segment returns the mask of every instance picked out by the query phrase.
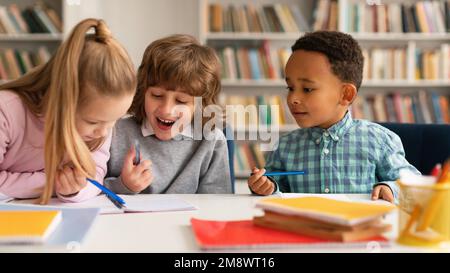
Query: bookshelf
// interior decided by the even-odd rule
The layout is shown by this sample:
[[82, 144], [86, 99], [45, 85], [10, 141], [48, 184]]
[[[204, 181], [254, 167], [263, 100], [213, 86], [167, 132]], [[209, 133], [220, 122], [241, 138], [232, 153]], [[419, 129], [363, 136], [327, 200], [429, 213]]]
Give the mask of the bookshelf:
[[[361, 117], [377, 121], [418, 122], [434, 123], [438, 122], [449, 123], [429, 108], [432, 104], [431, 97], [441, 96], [446, 101], [448, 114], [448, 102], [450, 95], [449, 55], [450, 37], [449, 1], [445, 0], [431, 1], [406, 0], [380, 1], [340, 0], [279, 0], [275, 1], [263, 0], [259, 1], [231, 0], [199, 0], [199, 38], [201, 42], [216, 49], [225, 67], [222, 71], [223, 76], [221, 102], [227, 104], [227, 97], [237, 97], [278, 96], [285, 101], [285, 84], [282, 73], [276, 77], [247, 75], [243, 78], [240, 72], [239, 62], [247, 56], [237, 49], [243, 48], [256, 49], [264, 47], [264, 43], [269, 43], [271, 48], [289, 48], [304, 32], [319, 29], [332, 29], [348, 33], [358, 40], [369, 59], [378, 60], [380, 55], [395, 66], [390, 68], [382, 62], [378, 61], [369, 63], [372, 69], [380, 72], [377, 76], [369, 67], [365, 68], [363, 83], [358, 96], [367, 101], [395, 98], [409, 98], [424, 107], [423, 97], [428, 95], [427, 107], [430, 114], [423, 113], [420, 118], [395, 120], [387, 116], [387, 112], [394, 113], [391, 109], [383, 109], [386, 115], [373, 114]], [[274, 27], [265, 28], [260, 17], [271, 16], [259, 7], [277, 5], [298, 6], [307, 25], [307, 30], [291, 11], [291, 15], [297, 25], [297, 31], [292, 31], [285, 19], [278, 19], [284, 31]], [[246, 159], [245, 152], [251, 157], [247, 147], [241, 150], [238, 146], [253, 145], [253, 140], [237, 140], [235, 163]], [[235, 128], [236, 132], [254, 133], [261, 125], [255, 124], [241, 125]], [[280, 135], [298, 127], [286, 116], [286, 124], [280, 125]], [[241, 165], [236, 167], [236, 177], [247, 178], [250, 171]], [[231, 59], [230, 54], [236, 61], [234, 72], [227, 67]], [[253, 159], [247, 158], [250, 163], [259, 157], [252, 151]], [[258, 30], [258, 23], [251, 19], [257, 16], [261, 23]], [[383, 106], [391, 105], [393, 101], [384, 101]], [[259, 72], [264, 69], [260, 58]], [[364, 112], [360, 109], [357, 113], [360, 115]], [[234, 15], [238, 24], [234, 24]], [[359, 102], [358, 107], [366, 103]]]
[[24, 74], [34, 67], [46, 62], [62, 42], [64, 38], [64, 10], [66, 5], [64, 0], [2, 0], [0, 4], [0, 83], [6, 82]]

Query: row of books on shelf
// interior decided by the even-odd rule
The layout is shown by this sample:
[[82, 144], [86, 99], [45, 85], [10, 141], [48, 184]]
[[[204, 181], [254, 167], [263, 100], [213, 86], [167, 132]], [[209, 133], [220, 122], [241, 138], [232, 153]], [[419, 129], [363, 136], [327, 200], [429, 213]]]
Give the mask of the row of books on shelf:
[[0, 80], [10, 80], [19, 78], [21, 75], [25, 74], [35, 67], [46, 63], [51, 57], [50, 53], [46, 47], [41, 47], [35, 52], [23, 50], [5, 49], [0, 49]]
[[[250, 96], [228, 95], [223, 102], [227, 107], [232, 106], [239, 106], [232, 111], [234, 115], [233, 124], [229, 124], [234, 128], [242, 128], [255, 127], [260, 125], [267, 126], [276, 125], [281, 126], [296, 123], [290, 114], [284, 98], [280, 95]], [[277, 105], [278, 109], [275, 108]], [[278, 110], [278, 112], [274, 111]]]
[[[363, 49], [362, 51], [364, 58], [364, 71], [363, 78], [370, 80], [386, 80], [390, 79], [399, 80], [403, 80], [407, 79], [408, 62], [407, 57], [407, 48], [373, 48], [371, 49]], [[437, 49], [426, 49], [416, 48], [414, 64], [413, 70], [415, 74], [414, 77], [417, 80], [435, 80], [439, 79], [444, 80], [450, 79], [450, 48], [449, 44], [443, 44]]]
[[209, 5], [209, 28], [210, 32], [304, 32], [309, 30], [309, 25], [302, 11], [298, 5], [291, 5], [279, 3], [268, 5], [254, 5], [250, 3], [240, 6], [234, 5], [224, 6], [219, 3], [214, 3]]
[[39, 3], [21, 10], [15, 3], [8, 6], [0, 6], [0, 34], [16, 34], [39, 33], [46, 33], [57, 34], [62, 32], [62, 22], [56, 11], [44, 5], [43, 3], [39, 2]]
[[415, 60], [415, 78], [420, 80], [421, 79], [433, 80], [438, 79], [450, 79], [450, 44], [442, 44], [440, 50], [426, 50], [416, 49]]
[[[385, 1], [379, 5], [367, 5], [364, 0], [356, 3], [350, 3], [347, 9], [347, 15], [340, 19], [344, 21], [344, 32], [384, 32], [403, 33], [411, 32], [434, 33], [444, 33], [450, 30], [450, 0], [443, 1], [420, 1], [413, 3], [401, 3], [397, 2], [389, 3]], [[328, 2], [326, 0], [321, 1]]]
[[449, 99], [448, 95], [443, 95], [433, 92], [429, 92], [422, 90], [414, 94], [401, 94], [397, 91], [390, 94], [380, 94], [361, 96], [357, 97], [352, 106], [352, 114], [354, 118], [361, 119], [365, 119], [377, 122], [413, 123], [431, 123], [450, 124], [450, 116]]
[[407, 48], [373, 48], [371, 49], [363, 49], [362, 51], [364, 58], [364, 62], [363, 79], [370, 80], [392, 79], [396, 79], [403, 80], [407, 79]]
[[322, 30], [330, 30], [334, 31], [338, 30], [339, 10], [338, 0], [319, 0], [316, 4], [315, 8], [313, 12], [313, 17], [314, 21], [312, 27], [313, 31]]
[[[227, 80], [246, 79], [258, 80], [263, 79], [284, 79], [284, 68], [288, 60], [291, 53], [291, 48], [274, 48], [270, 46], [268, 41], [264, 41], [260, 47], [233, 47], [229, 46], [221, 48], [215, 48], [222, 63], [222, 77]], [[365, 61], [363, 78], [367, 80], [406, 80], [408, 77], [408, 48], [402, 48], [395, 47], [391, 48], [364, 48], [362, 51]], [[415, 79], [420, 80], [435, 80], [439, 79], [444, 80], [450, 79], [450, 44], [441, 44], [440, 48], [434, 49], [428, 49], [416, 48], [414, 64]]]
[[223, 78], [232, 80], [237, 79], [280, 79], [284, 78], [284, 68], [288, 60], [291, 53], [291, 48], [278, 48], [278, 49], [270, 47], [268, 42], [264, 41], [261, 47], [225, 47], [216, 49], [219, 57], [222, 63], [222, 74]]
[[265, 153], [260, 150], [258, 143], [240, 143], [235, 146], [235, 153], [234, 168], [237, 174], [238, 173], [244, 174], [245, 172], [249, 172], [247, 175], [249, 176], [250, 174], [249, 170], [256, 166], [257, 167], [264, 167], [266, 162], [265, 157]]

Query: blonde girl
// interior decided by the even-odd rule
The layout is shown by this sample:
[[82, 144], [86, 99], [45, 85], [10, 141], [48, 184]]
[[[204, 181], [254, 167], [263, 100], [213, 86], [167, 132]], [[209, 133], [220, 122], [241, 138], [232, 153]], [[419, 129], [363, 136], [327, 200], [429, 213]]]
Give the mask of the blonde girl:
[[110, 130], [118, 119], [124, 115], [130, 106], [136, 89], [135, 71], [126, 50], [112, 37], [108, 28], [102, 20], [86, 19], [77, 25], [67, 39], [58, 49], [55, 55], [45, 64], [16, 80], [0, 86], [0, 194], [18, 198], [32, 198], [41, 197], [40, 202], [45, 205], [54, 194], [64, 201], [79, 202], [98, 195], [100, 190], [86, 182], [86, 178], [95, 179], [102, 183], [105, 176], [111, 138]]

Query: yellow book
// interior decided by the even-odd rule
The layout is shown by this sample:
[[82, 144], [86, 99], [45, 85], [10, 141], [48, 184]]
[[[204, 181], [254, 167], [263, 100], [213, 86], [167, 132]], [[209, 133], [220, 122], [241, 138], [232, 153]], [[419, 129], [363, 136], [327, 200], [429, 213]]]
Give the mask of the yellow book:
[[43, 243], [51, 234], [62, 220], [62, 215], [60, 211], [0, 211], [0, 243], [16, 244], [17, 243]]
[[348, 226], [360, 224], [375, 219], [392, 211], [396, 208], [394, 205], [386, 204], [387, 205], [364, 202], [343, 201], [330, 199], [331, 198], [311, 197], [299, 197], [295, 198], [266, 198], [258, 202], [255, 206], [265, 210], [287, 215], [294, 215], [301, 216], [330, 223]]

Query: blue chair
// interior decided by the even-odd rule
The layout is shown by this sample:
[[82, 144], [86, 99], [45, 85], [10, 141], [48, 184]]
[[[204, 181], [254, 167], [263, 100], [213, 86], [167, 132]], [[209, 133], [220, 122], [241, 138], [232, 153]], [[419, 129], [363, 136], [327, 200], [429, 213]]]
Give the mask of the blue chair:
[[225, 127], [223, 131], [223, 132], [226, 137], [227, 141], [228, 152], [229, 164], [230, 171], [231, 183], [232, 193], [235, 193], [235, 181], [234, 162], [234, 141], [233, 132], [231, 128], [229, 127]]
[[443, 163], [450, 155], [450, 125], [438, 124], [411, 124], [389, 123], [379, 123], [383, 126], [397, 134], [400, 138], [403, 144], [407, 160], [423, 174], [428, 175], [437, 163]]

